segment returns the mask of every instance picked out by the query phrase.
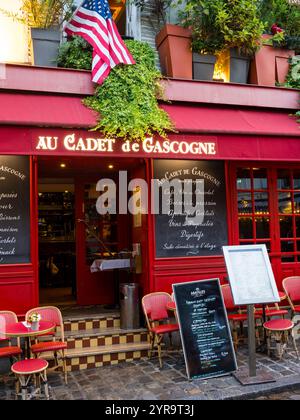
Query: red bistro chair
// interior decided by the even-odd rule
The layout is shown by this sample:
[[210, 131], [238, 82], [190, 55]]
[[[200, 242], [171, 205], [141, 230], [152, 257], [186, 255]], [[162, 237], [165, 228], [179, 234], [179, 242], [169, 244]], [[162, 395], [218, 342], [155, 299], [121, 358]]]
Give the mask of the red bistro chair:
[[292, 310], [292, 319], [296, 314], [300, 314], [300, 276], [292, 276], [294, 277], [289, 277], [284, 279], [283, 282], [283, 287]]
[[6, 342], [9, 346], [0, 347], [0, 358], [9, 358], [12, 365], [14, 358], [19, 359], [22, 353], [20, 346], [20, 341], [21, 340], [17, 339], [17, 346], [12, 346], [11, 340], [6, 337], [3, 333], [5, 332], [7, 326], [19, 322], [16, 314], [10, 311], [0, 311], [0, 343], [5, 343]]
[[58, 354], [61, 358], [63, 363], [63, 369], [65, 382], [67, 385], [67, 368], [66, 364], [65, 351], [67, 348], [67, 344], [64, 339], [64, 327], [63, 322], [62, 315], [59, 309], [55, 307], [42, 307], [38, 308], [34, 308], [27, 312], [26, 317], [27, 321], [31, 314], [36, 313], [41, 314], [41, 320], [55, 323], [57, 328], [56, 333], [59, 333], [61, 339], [57, 341], [55, 336], [53, 337], [53, 341], [41, 341], [31, 346], [31, 351], [37, 358], [43, 353], [53, 353], [55, 361], [55, 366], [48, 370], [57, 370], [60, 366], [59, 367]]
[[[232, 294], [231, 289], [229, 284], [225, 285], [222, 285], [222, 292], [226, 309], [228, 313], [228, 319], [231, 325], [232, 325], [232, 329], [233, 341], [236, 352], [240, 341], [244, 341], [243, 331], [244, 327], [244, 323], [247, 322], [248, 318], [247, 313], [242, 313], [239, 307], [235, 305]], [[259, 314], [255, 314], [255, 319], [261, 319], [261, 316]], [[257, 338], [259, 342], [259, 335], [257, 330]]]
[[167, 303], [171, 302], [172, 300], [171, 296], [167, 293], [161, 292], [155, 292], [147, 295], [143, 297], [142, 301], [142, 305], [145, 316], [150, 337], [151, 348], [150, 353], [150, 358], [156, 343], [158, 355], [160, 366], [162, 369], [162, 359], [161, 348], [162, 340], [165, 334], [169, 334], [171, 344], [172, 342], [172, 333], [178, 331], [179, 331], [179, 325], [176, 323], [170, 323], [170, 320], [167, 309]]

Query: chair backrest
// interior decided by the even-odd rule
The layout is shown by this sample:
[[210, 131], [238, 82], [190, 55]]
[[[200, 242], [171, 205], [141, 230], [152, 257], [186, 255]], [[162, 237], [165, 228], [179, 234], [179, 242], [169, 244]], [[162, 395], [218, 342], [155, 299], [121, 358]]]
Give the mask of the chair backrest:
[[150, 326], [149, 321], [152, 322], [168, 319], [169, 317], [167, 309], [167, 303], [172, 301], [171, 297], [168, 293], [162, 292], [157, 292], [146, 295], [142, 298], [142, 304], [143, 310], [147, 320], [148, 326]]
[[40, 314], [41, 315], [41, 319], [42, 321], [46, 321], [54, 323], [56, 326], [60, 328], [60, 332], [62, 341], [64, 341], [64, 328], [62, 315], [60, 310], [56, 307], [49, 306], [47, 307], [42, 307], [34, 308], [30, 310], [27, 312], [25, 317], [26, 321], [27, 321], [31, 314], [36, 313]]
[[300, 276], [291, 276], [293, 277], [288, 277], [283, 280], [283, 287], [286, 294], [288, 298], [290, 304], [293, 310], [294, 310], [295, 303], [296, 304], [300, 302]]
[[0, 341], [6, 341], [9, 339], [3, 334], [5, 331], [7, 326], [13, 324], [17, 323], [18, 321], [17, 315], [13, 312], [9, 311], [0, 311]]
[[230, 285], [228, 284], [224, 285], [223, 284], [221, 288], [222, 292], [224, 301], [226, 309], [229, 311], [235, 311], [239, 309], [240, 308], [235, 305], [234, 301]]

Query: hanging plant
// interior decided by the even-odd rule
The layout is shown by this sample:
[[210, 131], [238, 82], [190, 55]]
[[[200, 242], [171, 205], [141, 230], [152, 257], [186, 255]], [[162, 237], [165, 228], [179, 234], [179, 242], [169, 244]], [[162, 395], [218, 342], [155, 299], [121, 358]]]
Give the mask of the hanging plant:
[[160, 82], [162, 77], [155, 65], [155, 55], [153, 49], [146, 43], [129, 40], [125, 42], [136, 62], [136, 65], [119, 66], [115, 67], [102, 85], [96, 88], [94, 96], [88, 97], [83, 101], [85, 105], [94, 110], [99, 114], [99, 118], [98, 123], [94, 130], [100, 130], [106, 137], [122, 138], [126, 140], [133, 140], [137, 141], [142, 140], [146, 137], [157, 134], [166, 139], [167, 131], [174, 131], [174, 127], [167, 113], [158, 107], [157, 98], [163, 98], [163, 92]]

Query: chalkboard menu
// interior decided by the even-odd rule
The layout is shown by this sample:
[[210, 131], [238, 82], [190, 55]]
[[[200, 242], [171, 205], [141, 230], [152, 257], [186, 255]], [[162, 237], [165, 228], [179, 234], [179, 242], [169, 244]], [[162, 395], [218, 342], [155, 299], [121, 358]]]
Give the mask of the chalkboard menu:
[[[175, 214], [174, 207], [179, 200], [178, 197], [170, 199], [170, 209], [169, 213], [163, 212], [161, 203], [159, 206], [159, 213], [155, 217], [156, 247], [156, 258], [184, 257], [189, 256], [207, 256], [222, 255], [222, 246], [228, 245], [228, 236], [225, 175], [224, 163], [219, 161], [199, 161], [177, 160], [156, 160], [154, 163], [154, 177], [157, 181], [160, 189], [160, 195], [155, 195], [161, 200], [163, 196], [162, 187], [175, 180], [190, 182], [193, 184], [191, 198], [194, 206], [203, 203], [203, 220], [199, 222], [188, 220], [185, 210], [184, 199], [184, 191], [185, 187], [182, 188], [181, 202], [182, 214]], [[204, 183], [204, 190], [200, 195], [197, 189], [197, 179]]]
[[0, 264], [11, 264], [26, 263], [30, 262], [30, 165], [28, 157], [20, 156], [0, 156]]
[[187, 372], [189, 379], [201, 379], [225, 375], [233, 372], [237, 370], [237, 364], [230, 330], [219, 281], [217, 279], [175, 284], [174, 283], [173, 287], [179, 324], [184, 353]]

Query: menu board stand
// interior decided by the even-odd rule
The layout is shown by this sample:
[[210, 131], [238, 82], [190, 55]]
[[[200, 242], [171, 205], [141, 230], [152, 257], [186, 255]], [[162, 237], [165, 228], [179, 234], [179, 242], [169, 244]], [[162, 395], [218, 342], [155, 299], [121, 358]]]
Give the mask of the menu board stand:
[[235, 305], [247, 305], [248, 328], [249, 367], [241, 369], [234, 373], [234, 376], [243, 386], [276, 382], [272, 374], [264, 369], [257, 369], [256, 360], [256, 343], [255, 320], [255, 304], [262, 304], [279, 302], [280, 300], [275, 280], [265, 244], [264, 245], [242, 246], [223, 247], [224, 254], [229, 278]]
[[173, 288], [176, 305], [177, 318], [179, 323], [182, 342], [187, 373], [189, 380], [212, 378], [227, 375], [237, 370], [237, 364], [229, 325], [219, 279], [213, 279], [211, 280], [203, 280], [185, 283], [173, 284]]

